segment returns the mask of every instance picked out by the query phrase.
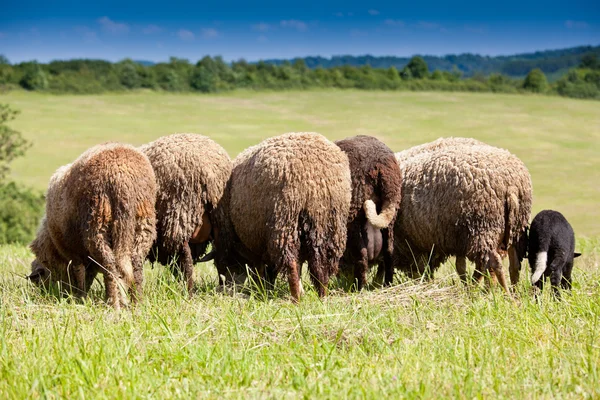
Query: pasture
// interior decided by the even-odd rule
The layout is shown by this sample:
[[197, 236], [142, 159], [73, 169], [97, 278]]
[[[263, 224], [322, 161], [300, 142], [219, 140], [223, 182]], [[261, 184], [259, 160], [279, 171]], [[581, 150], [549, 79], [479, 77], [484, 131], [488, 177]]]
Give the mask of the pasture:
[[460, 397], [579, 398], [600, 396], [600, 223], [600, 174], [600, 110], [599, 103], [552, 97], [490, 94], [339, 91], [267, 92], [237, 92], [219, 95], [139, 93], [89, 96], [56, 96], [18, 92], [0, 95], [0, 101], [22, 111], [12, 125], [34, 143], [25, 156], [12, 164], [13, 179], [42, 190], [57, 167], [75, 159], [82, 151], [99, 142], [117, 140], [138, 145], [172, 132], [193, 132], [208, 135], [226, 148], [232, 158], [247, 147], [267, 137], [291, 131], [316, 131], [333, 140], [359, 134], [375, 135], [396, 152], [444, 136], [469, 136], [509, 150], [523, 160], [533, 176], [534, 214], [545, 208], [558, 209], [571, 221], [583, 256], [575, 261], [573, 292], [558, 304], [545, 292], [539, 304], [531, 296], [527, 265], [524, 261], [514, 301], [497, 289], [462, 288], [453, 269], [453, 259], [439, 271], [432, 283], [397, 280], [398, 287], [347, 294], [334, 279], [329, 296], [320, 301], [305, 278], [306, 296], [298, 306], [290, 303], [286, 282], [281, 281], [273, 295], [266, 296], [260, 290], [227, 295], [216, 292], [216, 273], [210, 264], [195, 267], [199, 293], [189, 300], [183, 287], [161, 266], [145, 269], [145, 298], [136, 309], [116, 315], [102, 300], [103, 290], [97, 283], [85, 304], [43, 295], [20, 277], [28, 271], [31, 255], [24, 246], [0, 247], [0, 397], [137, 398], [189, 397], [216, 398], [375, 398], [380, 396], [419, 398]]

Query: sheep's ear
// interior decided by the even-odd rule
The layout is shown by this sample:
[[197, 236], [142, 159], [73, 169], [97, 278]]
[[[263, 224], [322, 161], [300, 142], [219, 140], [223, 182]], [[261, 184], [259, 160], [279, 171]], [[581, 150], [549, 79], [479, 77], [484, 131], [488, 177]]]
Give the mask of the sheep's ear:
[[577, 257], [581, 256], [581, 253], [579, 253], [575, 252], [574, 254], [574, 258], [578, 258]]

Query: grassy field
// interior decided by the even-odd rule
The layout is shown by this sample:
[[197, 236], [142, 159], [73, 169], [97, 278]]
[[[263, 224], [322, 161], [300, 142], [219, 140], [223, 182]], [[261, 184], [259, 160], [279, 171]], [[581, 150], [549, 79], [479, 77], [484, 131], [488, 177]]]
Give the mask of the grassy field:
[[547, 207], [560, 210], [572, 221], [578, 237], [577, 250], [585, 254], [575, 262], [573, 293], [557, 303], [545, 292], [538, 304], [532, 300], [526, 262], [514, 300], [499, 292], [459, 286], [451, 262], [443, 267], [432, 283], [398, 281], [394, 288], [347, 294], [334, 280], [330, 296], [321, 301], [310, 289], [300, 305], [291, 305], [285, 281], [271, 297], [256, 291], [226, 296], [215, 291], [216, 275], [211, 265], [196, 266], [199, 294], [188, 300], [182, 286], [162, 267], [146, 268], [145, 299], [136, 309], [116, 315], [103, 303], [103, 287], [97, 283], [85, 304], [42, 294], [23, 279], [32, 257], [24, 246], [0, 246], [0, 398], [171, 398], [381, 398], [499, 397], [512, 398], [596, 398], [600, 396], [600, 234], [598, 198], [600, 194], [600, 109], [598, 103], [550, 97], [481, 94], [314, 91], [265, 93], [240, 92], [208, 96], [144, 93], [92, 96], [53, 96], [16, 92], [0, 95], [0, 101], [23, 111], [13, 125], [35, 143], [26, 156], [13, 164], [13, 178], [43, 190], [55, 168], [71, 161], [89, 146], [110, 139], [140, 144], [172, 132], [199, 132], [210, 136], [225, 147], [231, 156], [266, 137], [290, 131], [318, 131], [333, 139], [359, 134], [376, 135], [396, 151], [444, 136], [470, 136], [508, 149], [519, 156], [531, 171], [534, 184], [534, 212]]

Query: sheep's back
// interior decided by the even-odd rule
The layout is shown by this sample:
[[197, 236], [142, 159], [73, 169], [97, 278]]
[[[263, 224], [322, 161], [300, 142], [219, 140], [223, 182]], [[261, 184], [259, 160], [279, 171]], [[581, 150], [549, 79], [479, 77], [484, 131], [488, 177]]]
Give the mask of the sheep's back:
[[147, 155], [155, 172], [159, 191], [158, 190], [156, 209], [161, 231], [177, 244], [189, 239], [193, 232], [200, 222], [208, 204], [215, 208], [220, 201], [231, 172], [231, 161], [226, 151], [219, 145], [211, 139], [202, 135], [187, 133], [164, 136], [140, 148], [143, 153]]
[[[409, 151], [396, 154], [404, 175], [403, 194], [397, 228], [403, 235], [410, 238], [414, 245], [425, 251], [433, 246], [441, 253], [467, 255], [482, 252], [486, 249], [497, 248], [504, 237], [507, 222], [519, 225], [516, 230], [525, 225], [531, 206], [531, 183], [529, 174], [523, 163], [508, 151], [483, 144], [472, 142], [465, 145], [440, 146], [435, 150], [415, 152]], [[507, 200], [511, 195], [516, 196], [520, 211], [519, 221], [507, 221]]]
[[235, 159], [231, 179], [231, 216], [237, 235], [250, 250], [255, 252], [264, 250], [273, 230], [285, 226], [289, 227], [297, 224], [300, 213], [304, 211], [309, 215], [315, 225], [335, 230], [338, 224], [331, 224], [330, 217], [332, 209], [342, 219], [345, 227], [350, 202], [351, 190], [350, 175], [347, 156], [334, 144], [319, 134], [313, 133], [290, 133], [268, 139], [246, 150]]

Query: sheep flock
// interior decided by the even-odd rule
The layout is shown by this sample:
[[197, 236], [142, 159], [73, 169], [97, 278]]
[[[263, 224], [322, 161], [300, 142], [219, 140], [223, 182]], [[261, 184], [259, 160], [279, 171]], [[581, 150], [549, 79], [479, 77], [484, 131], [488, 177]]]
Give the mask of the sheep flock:
[[[46, 211], [31, 247], [34, 256], [29, 279], [43, 289], [55, 285], [64, 293], [85, 297], [99, 272], [103, 275], [107, 302], [117, 310], [141, 299], [143, 284], [143, 266], [146, 260], [166, 265], [184, 282], [190, 295], [194, 294], [193, 264], [213, 260], [222, 290], [256, 281], [271, 289], [279, 275], [287, 278], [292, 300], [298, 302], [304, 292], [301, 278], [304, 263], [318, 296], [325, 296], [332, 276], [346, 277], [352, 290], [393, 284], [398, 273], [410, 279], [431, 279], [437, 268], [449, 257], [455, 257], [457, 274], [464, 284], [476, 284], [485, 278], [489, 285], [497, 281], [509, 297], [518, 280], [522, 260], [527, 257], [537, 263], [532, 271], [537, 285], [555, 269], [548, 244], [540, 248], [537, 237], [568, 241], [566, 284], [552, 274], [552, 286], [570, 288], [574, 244], [572, 229], [554, 229], [551, 222], [534, 227], [535, 238], [528, 235], [533, 196], [531, 176], [522, 161], [508, 151], [468, 138], [444, 138], [395, 153], [375, 137], [361, 135], [334, 142], [317, 133], [300, 132], [271, 137], [243, 151], [233, 161], [221, 146], [206, 136], [190, 133], [170, 134], [138, 148], [124, 143], [104, 143], [87, 150], [71, 164], [59, 168], [48, 183]], [[503, 273], [502, 258], [508, 257], [510, 283]], [[466, 260], [476, 265], [471, 280], [467, 275]], [[372, 284], [368, 282], [370, 266], [377, 266]]]

